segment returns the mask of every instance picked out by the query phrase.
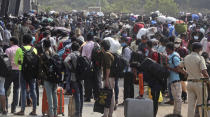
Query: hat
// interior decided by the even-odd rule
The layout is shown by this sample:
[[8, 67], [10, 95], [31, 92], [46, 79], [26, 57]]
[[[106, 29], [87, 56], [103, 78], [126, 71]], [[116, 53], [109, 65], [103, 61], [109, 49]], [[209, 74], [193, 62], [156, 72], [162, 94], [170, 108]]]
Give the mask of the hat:
[[202, 49], [203, 46], [202, 45], [200, 42], [194, 42], [192, 45], [192, 50], [195, 51], [197, 49]]

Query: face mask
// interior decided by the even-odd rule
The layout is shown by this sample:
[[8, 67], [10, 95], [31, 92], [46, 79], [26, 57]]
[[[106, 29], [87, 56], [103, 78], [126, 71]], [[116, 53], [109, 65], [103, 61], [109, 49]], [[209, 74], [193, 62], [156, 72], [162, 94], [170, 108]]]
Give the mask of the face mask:
[[124, 47], [128, 44], [125, 43], [121, 43], [121, 46]]
[[200, 38], [198, 36], [194, 36], [194, 39], [197, 40]]
[[157, 45], [153, 47], [156, 51], [157, 50], [159, 46]]
[[174, 46], [175, 48], [179, 48], [180, 46], [180, 44], [175, 44]]
[[127, 34], [125, 32], [123, 35], [122, 33], [122, 37], [127, 37]]

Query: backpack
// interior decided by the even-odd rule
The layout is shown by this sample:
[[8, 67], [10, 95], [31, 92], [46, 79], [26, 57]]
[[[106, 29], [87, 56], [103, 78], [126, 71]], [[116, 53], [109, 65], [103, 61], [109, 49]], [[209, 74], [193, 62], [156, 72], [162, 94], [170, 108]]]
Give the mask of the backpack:
[[110, 77], [118, 78], [123, 77], [123, 71], [124, 71], [127, 66], [128, 68], [128, 62], [121, 56], [117, 54], [113, 53], [111, 54], [114, 56], [114, 60], [111, 66], [110, 71]]
[[73, 65], [71, 61], [70, 60], [70, 64], [71, 64], [73, 69], [72, 72], [75, 73], [76, 79], [80, 81], [82, 80], [86, 80], [85, 79], [90, 73], [93, 69], [92, 68], [92, 64], [91, 62], [87, 57], [79, 55], [75, 55], [77, 56], [76, 59], [77, 59], [76, 62], [76, 67]]
[[43, 65], [44, 67], [43, 69], [46, 74], [46, 78], [45, 76], [44, 79], [50, 82], [57, 83], [61, 82], [62, 80], [62, 73], [64, 70], [64, 64], [62, 58], [57, 55], [50, 55], [50, 57], [47, 57], [45, 54], [44, 57], [42, 59], [45, 61]]
[[34, 47], [30, 47], [32, 48], [28, 51], [23, 47], [21, 47], [22, 50], [24, 54], [22, 66], [22, 73], [23, 77], [26, 81], [30, 81], [29, 80], [37, 78], [38, 74], [39, 64], [39, 57], [35, 54], [33, 50], [34, 50]]
[[168, 63], [168, 59], [167, 55], [166, 55], [162, 53], [159, 53], [158, 51], [158, 63], [162, 65], [167, 65]]
[[0, 70], [1, 68], [0, 72], [0, 76], [6, 78], [4, 77], [8, 77], [11, 73], [12, 69], [11, 63], [8, 56], [5, 54], [1, 54], [0, 57]]

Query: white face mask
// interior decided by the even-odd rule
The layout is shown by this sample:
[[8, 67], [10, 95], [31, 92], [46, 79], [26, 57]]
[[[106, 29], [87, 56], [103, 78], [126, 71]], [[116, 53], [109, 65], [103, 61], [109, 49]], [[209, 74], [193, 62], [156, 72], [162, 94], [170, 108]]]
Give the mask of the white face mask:
[[200, 38], [198, 36], [194, 36], [194, 39], [197, 40]]
[[179, 48], [180, 46], [180, 44], [175, 44], [174, 46], [175, 48]]

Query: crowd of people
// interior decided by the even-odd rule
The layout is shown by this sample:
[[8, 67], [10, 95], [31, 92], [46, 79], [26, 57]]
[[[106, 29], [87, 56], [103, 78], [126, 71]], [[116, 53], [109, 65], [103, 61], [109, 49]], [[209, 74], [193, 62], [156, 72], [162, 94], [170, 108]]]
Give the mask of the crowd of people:
[[[26, 13], [19, 17], [2, 17], [0, 23], [0, 46], [1, 58], [6, 55], [9, 59], [11, 66], [11, 71], [9, 75], [0, 77], [0, 102], [2, 109], [2, 115], [8, 114], [8, 93], [13, 82], [13, 98], [10, 112], [24, 117], [26, 105], [32, 105], [32, 111], [29, 115], [37, 115], [37, 105], [41, 104], [39, 101], [39, 88], [42, 84], [46, 92], [49, 107], [48, 112], [48, 117], [57, 117], [58, 100], [57, 93], [58, 86], [63, 88], [68, 96], [74, 94], [75, 102], [75, 117], [82, 117], [83, 102], [89, 102], [93, 99], [97, 100], [101, 88], [105, 87], [113, 90], [110, 108], [105, 108], [103, 117], [113, 117], [113, 111], [117, 109], [118, 103], [119, 88], [118, 84], [121, 77], [124, 81], [124, 101], [128, 98], [134, 98], [134, 83], [139, 74], [143, 74], [144, 83], [151, 88], [151, 93], [154, 106], [154, 117], [158, 112], [158, 101], [160, 93], [169, 95], [170, 99], [166, 104], [174, 105], [174, 114], [181, 115], [182, 103], [188, 102], [188, 117], [195, 117], [196, 105], [202, 104], [202, 84], [197, 81], [201, 78], [208, 78], [210, 73], [208, 68], [210, 65], [209, 59], [210, 49], [210, 17], [199, 14], [196, 18], [190, 18], [192, 14], [177, 17], [176, 21], [162, 21], [156, 12], [147, 16], [141, 16], [118, 14], [112, 14], [100, 16], [94, 13], [87, 15], [79, 12], [65, 13], [59, 13], [55, 12], [51, 13], [42, 13], [38, 14], [34, 13]], [[150, 58], [155, 62], [164, 66], [169, 73], [167, 81], [160, 81], [156, 76], [138, 69], [138, 67], [133, 67], [129, 65], [136, 62], [141, 64], [145, 58]], [[121, 75], [114, 73], [113, 65], [121, 56], [127, 64]], [[183, 25], [181, 31], [176, 28], [177, 24]], [[206, 89], [204, 100], [209, 100]], [[21, 105], [21, 110], [16, 112], [17, 105]], [[200, 107], [199, 111], [201, 116], [202, 112]], [[205, 117], [207, 117], [207, 111], [205, 111]], [[0, 66], [0, 70], [5, 69]], [[164, 65], [162, 58], [165, 60]]]

